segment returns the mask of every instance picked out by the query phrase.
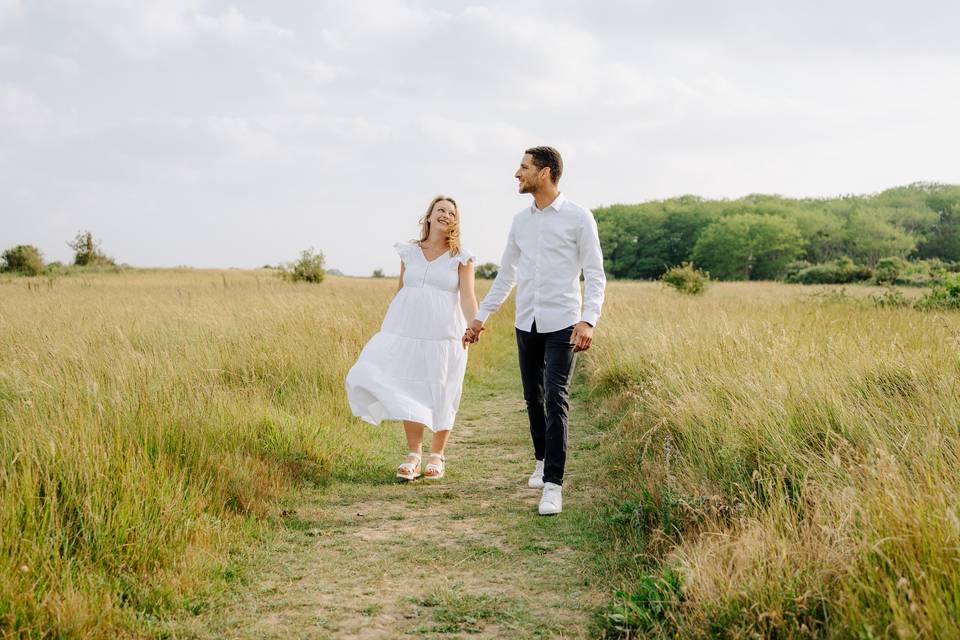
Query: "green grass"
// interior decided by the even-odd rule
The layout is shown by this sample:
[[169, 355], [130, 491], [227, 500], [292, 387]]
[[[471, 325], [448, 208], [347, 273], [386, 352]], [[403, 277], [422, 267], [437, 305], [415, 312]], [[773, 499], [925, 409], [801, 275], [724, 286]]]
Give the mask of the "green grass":
[[365, 340], [377, 329], [396, 282], [332, 278], [320, 285], [290, 284], [263, 272], [133, 271], [44, 280], [42, 287], [26, 287], [20, 278], [0, 282], [4, 311], [0, 316], [0, 562], [0, 632], [25, 637], [108, 637], [139, 633], [160, 616], [198, 613], [206, 607], [204, 594], [234, 580], [239, 570], [222, 571], [282, 524], [286, 527], [307, 526], [279, 516], [283, 500], [299, 488], [382, 474], [389, 432], [361, 427], [349, 413], [342, 382]]
[[[586, 362], [597, 419], [607, 437], [599, 452], [606, 475], [605, 498], [597, 507], [597, 530], [603, 542], [597, 560], [615, 595], [597, 631], [613, 637], [951, 637], [960, 634], [960, 455], [960, 314], [864, 304], [872, 290], [841, 294], [770, 284], [717, 284], [701, 298], [680, 298], [644, 284], [612, 283], [595, 351]], [[651, 608], [665, 576], [674, 576], [664, 609]]]

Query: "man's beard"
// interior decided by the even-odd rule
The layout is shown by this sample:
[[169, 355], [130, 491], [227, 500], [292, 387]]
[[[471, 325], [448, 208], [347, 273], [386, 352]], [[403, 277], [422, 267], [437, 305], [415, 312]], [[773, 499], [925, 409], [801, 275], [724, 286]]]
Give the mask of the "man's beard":
[[530, 185], [526, 184], [521, 186], [520, 187], [519, 191], [521, 194], [525, 194], [534, 192], [534, 188]]

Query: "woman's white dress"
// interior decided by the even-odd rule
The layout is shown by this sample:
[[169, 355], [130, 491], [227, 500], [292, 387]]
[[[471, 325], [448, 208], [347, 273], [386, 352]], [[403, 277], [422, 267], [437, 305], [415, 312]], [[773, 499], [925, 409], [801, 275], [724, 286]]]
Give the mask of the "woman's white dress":
[[432, 261], [427, 261], [419, 245], [414, 243], [396, 243], [396, 248], [404, 264], [403, 285], [391, 302], [379, 332], [370, 339], [346, 377], [346, 389], [353, 414], [374, 425], [384, 420], [404, 420], [422, 423], [434, 431], [451, 430], [458, 409], [467, 359], [467, 351], [460, 342], [467, 325], [459, 304], [459, 266], [470, 262], [475, 256], [462, 248], [455, 257], [449, 251]]

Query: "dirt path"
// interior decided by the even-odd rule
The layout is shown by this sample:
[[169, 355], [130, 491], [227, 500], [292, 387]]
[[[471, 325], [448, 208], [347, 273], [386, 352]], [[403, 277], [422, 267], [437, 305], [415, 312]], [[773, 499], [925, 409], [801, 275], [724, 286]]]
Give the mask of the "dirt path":
[[[448, 472], [440, 482], [397, 483], [389, 466], [378, 480], [335, 484], [307, 496], [288, 517], [287, 527], [275, 549], [271, 549], [238, 599], [183, 623], [172, 635], [176, 637], [217, 638], [587, 638], [592, 614], [602, 597], [591, 589], [586, 508], [590, 498], [583, 470], [598, 435], [588, 429], [578, 401], [574, 405], [563, 515], [543, 518], [536, 513], [540, 492], [526, 487], [532, 456], [524, 407], [518, 386], [505, 379], [494, 385], [466, 390], [459, 420], [447, 449]], [[397, 449], [396, 464], [402, 459], [402, 447]]]

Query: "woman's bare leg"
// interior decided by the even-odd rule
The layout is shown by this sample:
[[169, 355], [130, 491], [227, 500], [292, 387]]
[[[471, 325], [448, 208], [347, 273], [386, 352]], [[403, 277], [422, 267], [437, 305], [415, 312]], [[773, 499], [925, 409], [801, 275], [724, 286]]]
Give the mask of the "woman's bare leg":
[[424, 425], [420, 423], [409, 421], [404, 421], [404, 428], [408, 444], [408, 451], [410, 452], [421, 453], [423, 436]]
[[431, 453], [443, 454], [446, 443], [450, 434], [450, 430], [443, 430], [441, 431], [437, 431], [433, 433], [431, 447]]

